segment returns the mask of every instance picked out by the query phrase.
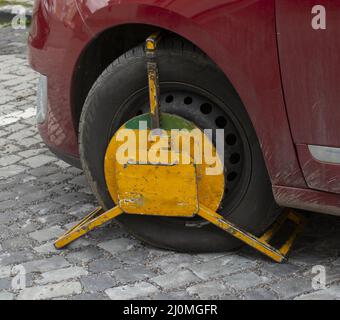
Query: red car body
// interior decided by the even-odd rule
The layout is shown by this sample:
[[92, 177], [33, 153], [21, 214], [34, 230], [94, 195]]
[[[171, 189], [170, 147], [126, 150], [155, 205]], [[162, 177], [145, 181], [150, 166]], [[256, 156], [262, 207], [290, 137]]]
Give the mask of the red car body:
[[[209, 56], [222, 70], [235, 88], [248, 112], [260, 142], [276, 200], [279, 205], [333, 214], [340, 215], [340, 52], [340, 2], [329, 0], [204, 0], [197, 1], [163, 0], [37, 0], [35, 6], [32, 26], [29, 38], [29, 53], [31, 66], [48, 79], [46, 89], [47, 99], [47, 115], [39, 124], [40, 133], [48, 146], [63, 158], [76, 162], [79, 157], [77, 137], [79, 114], [87, 92], [96, 78], [110, 62], [135, 45], [151, 30], [159, 28], [169, 30], [192, 42]], [[316, 4], [325, 7], [327, 28], [316, 30], [312, 27], [313, 8]], [[99, 46], [110, 55], [111, 61], [95, 53]], [[111, 43], [105, 42], [107, 36]]]

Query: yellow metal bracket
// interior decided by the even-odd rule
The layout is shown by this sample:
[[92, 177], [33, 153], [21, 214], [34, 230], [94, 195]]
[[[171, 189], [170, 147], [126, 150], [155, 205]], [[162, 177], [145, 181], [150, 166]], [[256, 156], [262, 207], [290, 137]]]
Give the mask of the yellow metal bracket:
[[[56, 249], [61, 249], [92, 230], [123, 214], [175, 217], [193, 217], [197, 215], [279, 263], [285, 261], [295, 239], [301, 231], [304, 222], [303, 218], [290, 211], [286, 212], [263, 236], [257, 237], [235, 225], [211, 209], [217, 209], [223, 194], [224, 182], [223, 178], [220, 183], [207, 183], [210, 190], [199, 188], [205, 178], [197, 172], [198, 168], [192, 160], [190, 164], [172, 163], [139, 163], [138, 159], [133, 159], [126, 163], [120, 164], [115, 160], [115, 145], [111, 143], [108, 148], [106, 156], [110, 169], [114, 170], [112, 174], [105, 171], [106, 180], [109, 176], [115, 185], [112, 197], [118, 205], [106, 212], [101, 208], [96, 209], [58, 239], [55, 243]], [[158, 67], [156, 59], [156, 49], [161, 36], [160, 33], [155, 33], [146, 40], [146, 48], [150, 103], [151, 123], [151, 129], [160, 129], [160, 93]], [[278, 250], [269, 243], [287, 220], [292, 221], [296, 226], [286, 242]], [[220, 185], [222, 192], [218, 189]]]
[[[251, 234], [227, 220], [217, 213], [202, 205], [200, 205], [197, 215], [203, 218], [248, 245], [275, 261], [281, 263], [287, 260], [287, 256], [292, 246], [295, 239], [302, 230], [304, 223], [304, 218], [288, 210], [277, 221], [265, 234], [260, 237], [257, 237]], [[124, 213], [120, 207], [115, 207], [105, 213], [102, 208], [98, 208], [87, 216], [71, 229], [62, 236], [55, 242], [55, 246], [57, 249], [61, 249], [92, 230], [93, 229], [100, 226]], [[291, 221], [296, 225], [294, 230], [290, 235], [287, 241], [278, 250], [268, 243], [280, 229], [287, 220]], [[188, 216], [187, 212], [183, 214], [179, 211], [176, 212], [176, 207], [173, 207], [171, 216]], [[133, 213], [135, 214], [146, 215], [142, 213]], [[180, 206], [178, 210], [182, 210]]]
[[[198, 215], [212, 223], [241, 241], [267, 256], [275, 261], [280, 263], [285, 261], [297, 235], [301, 232], [304, 224], [304, 219], [291, 211], [288, 211], [282, 215], [272, 227], [261, 237], [257, 237], [243, 230], [225, 219], [217, 213], [201, 205]], [[290, 235], [287, 241], [282, 245], [280, 249], [275, 248], [269, 244], [270, 241], [281, 228], [288, 219], [296, 225], [293, 232]]]
[[156, 58], [157, 46], [161, 38], [161, 32], [156, 32], [149, 37], [146, 41], [147, 70], [149, 87], [150, 110], [151, 116], [151, 123], [152, 129], [156, 129], [160, 128], [160, 96], [159, 75], [158, 64]]
[[123, 213], [123, 212], [119, 207], [115, 207], [112, 209], [105, 212], [101, 207], [99, 207], [88, 215], [77, 224], [58, 239], [56, 240], [54, 244], [57, 249], [61, 249], [89, 232], [93, 229], [100, 226], [109, 221], [117, 217]]

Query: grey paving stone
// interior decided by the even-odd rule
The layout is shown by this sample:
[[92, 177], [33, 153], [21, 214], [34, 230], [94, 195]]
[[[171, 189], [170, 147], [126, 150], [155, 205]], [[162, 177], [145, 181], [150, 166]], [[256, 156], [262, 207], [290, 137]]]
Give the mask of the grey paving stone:
[[19, 223], [15, 223], [11, 225], [10, 226], [11, 231], [15, 234], [19, 236], [19, 235], [23, 235], [25, 234], [34, 232], [34, 230], [37, 230], [40, 226], [33, 222], [28, 219], [23, 224]]
[[114, 255], [122, 251], [126, 251], [131, 250], [136, 244], [137, 246], [137, 241], [126, 238], [122, 238], [118, 239], [115, 239], [108, 241], [100, 243], [98, 246], [103, 249]]
[[29, 252], [19, 251], [20, 252], [16, 252], [4, 253], [0, 255], [0, 266], [4, 266], [18, 264], [31, 260], [35, 257], [34, 256], [33, 254]]
[[[15, 153], [19, 151], [20, 151], [20, 150], [19, 146], [18, 146], [11, 144], [7, 144], [3, 146], [2, 150], [2, 154], [5, 155], [10, 155]], [[1, 144], [1, 140], [0, 138], [0, 142]], [[10, 175], [9, 177], [11, 177]]]
[[181, 291], [163, 292], [159, 292], [155, 294], [148, 297], [148, 299], [153, 300], [160, 300], [164, 301], [171, 300], [179, 301], [188, 300], [198, 300], [191, 296], [184, 290], [179, 290]]
[[112, 300], [130, 300], [139, 298], [143, 297], [147, 297], [154, 294], [159, 291], [155, 286], [149, 283], [145, 282], [140, 282], [135, 284], [123, 286], [112, 288], [105, 290], [105, 292], [109, 297]]
[[257, 289], [256, 289], [248, 291], [244, 293], [243, 294], [246, 300], [276, 300], [278, 299], [276, 294], [273, 292], [267, 289], [261, 288]]
[[86, 180], [85, 176], [81, 175], [82, 176], [78, 176], [71, 180], [69, 183], [74, 184], [81, 187], [86, 187], [88, 186], [88, 182]]
[[43, 224], [46, 226], [55, 226], [56, 224], [65, 223], [67, 220], [68, 222], [67, 215], [64, 214], [66, 213], [62, 213], [58, 214], [51, 214], [42, 216], [37, 218], [37, 220], [38, 222]]
[[148, 252], [144, 249], [138, 248], [140, 249], [132, 249], [124, 252], [124, 251], [119, 252], [115, 257], [120, 260], [121, 263], [126, 266], [135, 266], [140, 265], [144, 266], [148, 261]]
[[0, 291], [0, 301], [9, 300], [14, 300], [14, 294], [7, 291]]
[[25, 138], [30, 137], [36, 134], [36, 130], [34, 130], [31, 128], [25, 128], [25, 129], [18, 131], [8, 136], [7, 139], [12, 140], [19, 141]]
[[245, 258], [240, 256], [236, 257], [232, 255], [225, 256], [202, 263], [193, 265], [189, 267], [196, 275], [205, 280], [207, 280], [213, 277], [226, 276], [239, 271], [244, 270], [250, 269], [255, 266], [256, 262]]
[[102, 253], [95, 247], [87, 247], [78, 251], [67, 254], [66, 258], [70, 261], [74, 263], [78, 263], [82, 264], [87, 263], [90, 261], [98, 259], [102, 257]]
[[0, 279], [5, 278], [6, 278], [10, 277], [11, 273], [11, 271], [12, 267], [10, 266], [0, 266]]
[[[26, 147], [28, 148], [34, 146], [32, 145], [36, 145], [41, 142], [41, 139], [33, 138], [35, 137], [29, 137], [31, 138], [26, 138], [17, 142], [17, 144], [22, 145], [20, 146]], [[36, 168], [42, 165], [43, 161], [39, 162], [39, 161], [34, 160], [31, 162], [32, 161], [28, 161], [26, 162], [29, 167]], [[52, 162], [52, 158], [51, 161], [45, 162], [46, 163]], [[47, 161], [47, 159], [44, 160]]]
[[73, 282], [64, 282], [42, 286], [33, 287], [31, 288], [27, 288], [21, 291], [18, 297], [18, 300], [38, 300], [49, 299], [79, 294], [82, 292], [82, 288], [80, 282], [75, 281]]
[[109, 258], [111, 259], [105, 258], [101, 258], [103, 259], [97, 259], [89, 263], [88, 267], [91, 272], [98, 273], [103, 272], [116, 270], [122, 267], [122, 263], [116, 258]]
[[308, 293], [313, 290], [312, 287], [312, 283], [311, 279], [303, 278], [304, 277], [300, 277], [298, 278], [293, 278], [281, 281], [280, 282], [273, 285], [272, 288], [282, 299], [290, 299], [300, 295], [304, 293]]
[[112, 273], [117, 282], [118, 283], [122, 284], [123, 283], [128, 283], [140, 281], [148, 279], [156, 276], [156, 273], [142, 266], [136, 266], [138, 267], [134, 267], [124, 268], [116, 270]]
[[[18, 131], [24, 128], [27, 128], [27, 126], [21, 123], [17, 122], [13, 123], [15, 124], [8, 125], [3, 128], [9, 133], [17, 132]], [[16, 106], [12, 105], [13, 108], [11, 112], [10, 110], [10, 113], [14, 111], [15, 111], [15, 107]]]
[[253, 272], [243, 272], [241, 273], [235, 274], [228, 277], [225, 281], [226, 284], [237, 290], [244, 290], [261, 285], [263, 285], [271, 281], [270, 280], [269, 278], [264, 276], [260, 276]]
[[40, 259], [42, 260], [36, 260], [25, 263], [23, 265], [26, 271], [26, 273], [37, 272], [45, 272], [57, 269], [64, 268], [69, 266], [69, 263], [63, 257], [59, 256], [55, 256], [55, 257]]
[[76, 295], [72, 297], [72, 300], [76, 300], [95, 301], [109, 300], [108, 296], [102, 293], [83, 293], [85, 294]]
[[51, 242], [48, 242], [44, 244], [33, 248], [37, 253], [44, 254], [57, 253], [58, 251]]
[[116, 283], [116, 281], [110, 276], [106, 274], [96, 274], [98, 275], [93, 275], [85, 276], [81, 277], [81, 282], [86, 291], [91, 292], [98, 292], [113, 287]]
[[92, 204], [77, 204], [68, 210], [68, 214], [69, 214], [78, 218], [81, 219], [88, 214], [96, 209], [96, 207]]
[[22, 180], [21, 183], [18, 184], [13, 187], [12, 189], [16, 196], [20, 196], [20, 197], [24, 195], [34, 193], [40, 191], [42, 191], [42, 188], [34, 184], [34, 181], [33, 181], [26, 183], [22, 183]]
[[38, 284], [45, 284], [49, 283], [65, 281], [66, 280], [78, 278], [82, 276], [87, 276], [88, 272], [85, 268], [75, 266], [77, 267], [72, 267], [54, 270], [45, 272], [40, 275], [40, 279], [35, 282]]
[[6, 225], [4, 224], [10, 224], [14, 222], [17, 218], [18, 217], [14, 215], [9, 212], [4, 212], [0, 213], [0, 224]]
[[223, 282], [224, 281], [218, 280], [214, 280], [208, 282], [202, 283], [189, 287], [186, 289], [189, 294], [197, 296], [201, 299], [205, 299], [204, 300], [213, 298], [217, 299], [227, 294], [229, 290]]
[[3, 201], [1, 204], [1, 209], [4, 210], [16, 208], [18, 203], [17, 200], [10, 200], [6, 201]]
[[227, 253], [223, 253], [224, 252], [220, 253], [204, 253], [195, 255], [197, 256], [197, 257], [205, 262], [219, 258], [229, 255], [231, 255]]
[[194, 275], [191, 271], [187, 270], [180, 270], [182, 271], [177, 271], [163, 275], [158, 276], [151, 279], [149, 280], [157, 284], [161, 287], [167, 290], [170, 289], [178, 289], [185, 286], [196, 283], [201, 281], [201, 279]]
[[63, 182], [66, 180], [70, 179], [72, 176], [68, 174], [66, 174], [62, 172], [58, 172], [58, 173], [53, 174], [39, 179], [39, 182], [42, 183], [46, 183], [51, 185], [55, 185]]
[[[2, 245], [5, 250], [10, 250], [15, 251], [20, 249], [24, 249], [31, 245], [32, 241], [26, 237], [22, 236], [16, 236], [18, 237], [11, 238], [6, 240], [2, 242]], [[0, 220], [1, 222], [1, 217]]]
[[[99, 228], [96, 229], [89, 235], [91, 239], [93, 239], [98, 242], [101, 243], [106, 242], [112, 240], [123, 238], [130, 238], [128, 233], [121, 227], [117, 225], [118, 224], [113, 221], [112, 221]], [[136, 241], [136, 246], [138, 243], [138, 241]]]
[[24, 202], [25, 203], [33, 203], [37, 201], [43, 200], [49, 197], [50, 193], [48, 191], [40, 190], [39, 191], [28, 193], [19, 198], [19, 200]]
[[[31, 204], [30, 208], [33, 213], [37, 214], [38, 217], [43, 217], [41, 216], [48, 215], [54, 213], [58, 213], [63, 212], [63, 210], [62, 205], [53, 203], [49, 201], [45, 201], [38, 204], [32, 205]], [[67, 215], [65, 213], [65, 219]]]
[[26, 170], [26, 167], [19, 165], [12, 165], [8, 166], [0, 168], [0, 180], [6, 178], [14, 176], [19, 174]]
[[9, 156], [1, 157], [0, 160], [0, 166], [4, 166], [3, 167], [15, 164], [16, 163], [22, 159], [22, 158], [16, 155], [7, 155]]
[[70, 166], [69, 164], [61, 160], [57, 161], [53, 164], [63, 169], [69, 168]]
[[7, 191], [3, 191], [1, 192], [0, 193], [0, 204], [1, 206], [1, 202], [14, 198], [14, 194], [11, 192]]
[[[24, 165], [34, 169], [35, 168], [41, 167], [49, 163], [56, 161], [56, 158], [54, 157], [43, 155], [38, 155], [21, 161], [21, 164], [25, 164]], [[26, 143], [28, 139], [25, 139]]]
[[269, 275], [271, 276], [275, 276], [278, 278], [289, 277], [293, 276], [299, 272], [300, 270], [301, 272], [301, 267], [299, 267], [290, 263], [276, 264], [278, 263], [272, 262], [266, 262], [262, 265], [261, 266], [261, 270], [265, 272]]
[[0, 291], [8, 289], [9, 290], [11, 289], [11, 285], [12, 279], [10, 278], [3, 278], [1, 279], [0, 280]]
[[71, 243], [66, 247], [70, 250], [83, 249], [92, 245], [93, 243], [84, 238], [79, 238], [81, 239], [77, 239], [77, 241]]
[[78, 192], [73, 192], [75, 193], [68, 193], [54, 199], [52, 200], [54, 201], [61, 204], [70, 203], [75, 204], [81, 202], [87, 202], [90, 198], [89, 196]]
[[163, 256], [157, 259], [152, 261], [153, 262], [149, 264], [154, 268], [158, 268], [162, 270], [167, 273], [182, 269], [193, 265], [199, 262], [198, 258], [192, 255], [188, 254], [172, 254], [167, 256]]
[[65, 232], [64, 230], [57, 226], [53, 226], [45, 229], [40, 230], [30, 233], [30, 237], [38, 241], [39, 242], [44, 242], [50, 240], [51, 240], [60, 236]]
[[45, 151], [47, 150], [43, 149], [35, 148], [33, 149], [27, 150], [19, 152], [18, 155], [23, 158], [30, 158], [38, 155], [44, 152]]
[[54, 173], [58, 171], [58, 168], [53, 167], [49, 165], [50, 166], [44, 166], [34, 169], [28, 171], [29, 174], [38, 177], [45, 177]]

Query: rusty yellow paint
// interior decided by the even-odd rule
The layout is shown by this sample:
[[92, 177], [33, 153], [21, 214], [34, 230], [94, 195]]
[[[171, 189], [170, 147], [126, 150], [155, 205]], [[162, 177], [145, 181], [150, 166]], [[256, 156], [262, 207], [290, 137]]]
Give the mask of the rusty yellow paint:
[[[190, 122], [177, 116], [162, 113], [162, 124], [169, 126], [162, 132], [169, 136], [171, 133], [170, 127], [172, 122], [176, 125], [176, 129], [184, 128], [189, 136], [196, 129], [196, 135], [200, 132], [202, 141], [207, 144], [212, 151], [212, 155], [217, 157], [217, 166], [220, 167], [220, 173], [216, 175], [211, 175], [207, 174], [207, 170], [215, 165], [207, 163], [203, 155], [201, 164], [195, 164], [197, 176], [197, 190], [199, 202], [205, 206], [210, 208], [215, 211], [218, 209], [222, 200], [224, 193], [225, 180], [224, 175], [223, 165], [217, 154], [215, 147], [207, 137], [204, 137], [204, 133]], [[138, 119], [145, 120], [145, 116], [141, 116], [131, 120], [121, 127], [112, 139], [107, 149], [104, 162], [104, 170], [106, 182], [109, 192], [114, 203], [118, 204], [118, 193], [116, 177], [116, 157], [117, 153], [127, 140], [119, 141], [118, 136], [127, 128], [135, 128], [129, 129], [135, 138], [137, 147], [137, 154], [135, 155], [137, 162], [147, 163], [149, 152], [154, 144], [146, 139], [150, 134], [150, 129], [142, 130], [138, 130]], [[179, 164], [183, 164], [183, 159], [195, 159], [195, 146], [192, 142], [187, 154], [180, 154], [178, 161]], [[172, 151], [181, 150], [181, 144], [176, 141], [170, 146]], [[169, 153], [169, 155], [174, 155], [174, 153]], [[179, 179], [178, 184], [182, 183]], [[124, 160], [127, 163], [129, 159]]]
[[146, 43], [147, 70], [148, 80], [149, 101], [150, 105], [150, 110], [152, 121], [152, 128], [160, 128], [160, 91], [159, 74], [158, 65], [156, 57], [156, 51], [158, 43], [161, 38], [161, 32], [155, 32], [147, 38]]
[[152, 34], [146, 39], [146, 49], [149, 51], [155, 51], [157, 47], [157, 45], [161, 37], [161, 32], [156, 32]]
[[289, 211], [287, 218], [289, 220], [293, 222], [296, 226], [294, 230], [290, 235], [288, 239], [279, 250], [282, 254], [286, 256], [289, 252], [296, 238], [302, 231], [305, 223], [305, 219], [303, 217], [296, 214], [291, 211]]
[[118, 206], [105, 212], [104, 212], [102, 208], [98, 208], [92, 212], [83, 219], [75, 226], [66, 232], [66, 233], [56, 240], [54, 244], [57, 249], [61, 249], [86, 234], [93, 229], [100, 226], [109, 221], [117, 217], [124, 212]]
[[156, 164], [158, 165], [133, 163], [122, 165], [116, 163], [116, 176], [118, 195], [118, 205], [124, 212], [129, 214], [158, 215], [169, 217], [193, 217], [197, 212], [199, 207], [197, 193], [196, 169], [193, 163], [189, 164]]
[[157, 112], [159, 108], [158, 96], [157, 91], [158, 90], [156, 86], [156, 79], [157, 75], [155, 71], [151, 70], [148, 71], [149, 91], [150, 107], [150, 111], [153, 116], [157, 115]]
[[290, 250], [295, 239], [302, 229], [303, 224], [303, 220], [295, 215], [293, 218], [291, 214], [286, 215], [281, 224], [288, 219], [298, 223], [294, 231], [285, 243], [280, 249], [276, 249], [266, 241], [267, 238], [268, 242], [277, 230], [277, 225], [275, 225], [273, 230], [269, 231], [265, 237], [259, 238], [243, 230], [227, 220], [217, 213], [202, 205], [200, 205], [200, 209], [198, 215], [225, 231], [260, 252], [277, 262], [280, 263], [287, 259], [287, 255]]
[[156, 48], [154, 41], [149, 40], [149, 41], [146, 42], [146, 46], [147, 50], [155, 50]]

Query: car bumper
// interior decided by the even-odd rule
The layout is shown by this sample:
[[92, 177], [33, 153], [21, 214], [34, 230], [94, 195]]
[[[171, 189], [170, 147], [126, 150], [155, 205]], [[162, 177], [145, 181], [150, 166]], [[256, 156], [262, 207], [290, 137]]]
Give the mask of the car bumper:
[[[48, 128], [48, 124], [50, 120], [48, 116], [48, 79], [45, 75], [40, 75], [40, 77], [37, 92], [37, 103], [36, 107], [37, 109], [36, 118], [38, 127], [40, 134], [43, 138], [46, 137], [45, 127]], [[77, 168], [81, 168], [81, 163], [79, 157], [71, 154], [65, 153], [62, 148], [55, 148], [54, 144], [50, 145], [48, 143], [50, 139], [44, 139], [50, 150], [53, 153], [60, 159]]]
[[[73, 113], [71, 97], [72, 87], [73, 73], [79, 57], [84, 47], [88, 40], [88, 35], [82, 34], [83, 38], [79, 40], [79, 31], [74, 29], [82, 26], [81, 18], [76, 8], [65, 8], [66, 11], [70, 11], [74, 14], [69, 17], [65, 17], [65, 13], [60, 6], [63, 2], [55, 0], [37, 0], [35, 4], [33, 12], [32, 21], [28, 42], [29, 61], [32, 68], [38, 72], [41, 76], [38, 91], [37, 119], [39, 132], [42, 138], [48, 147], [62, 159], [72, 159], [71, 163], [73, 164], [75, 159], [79, 159], [77, 128]], [[74, 5], [74, 2], [67, 2], [68, 7]]]

